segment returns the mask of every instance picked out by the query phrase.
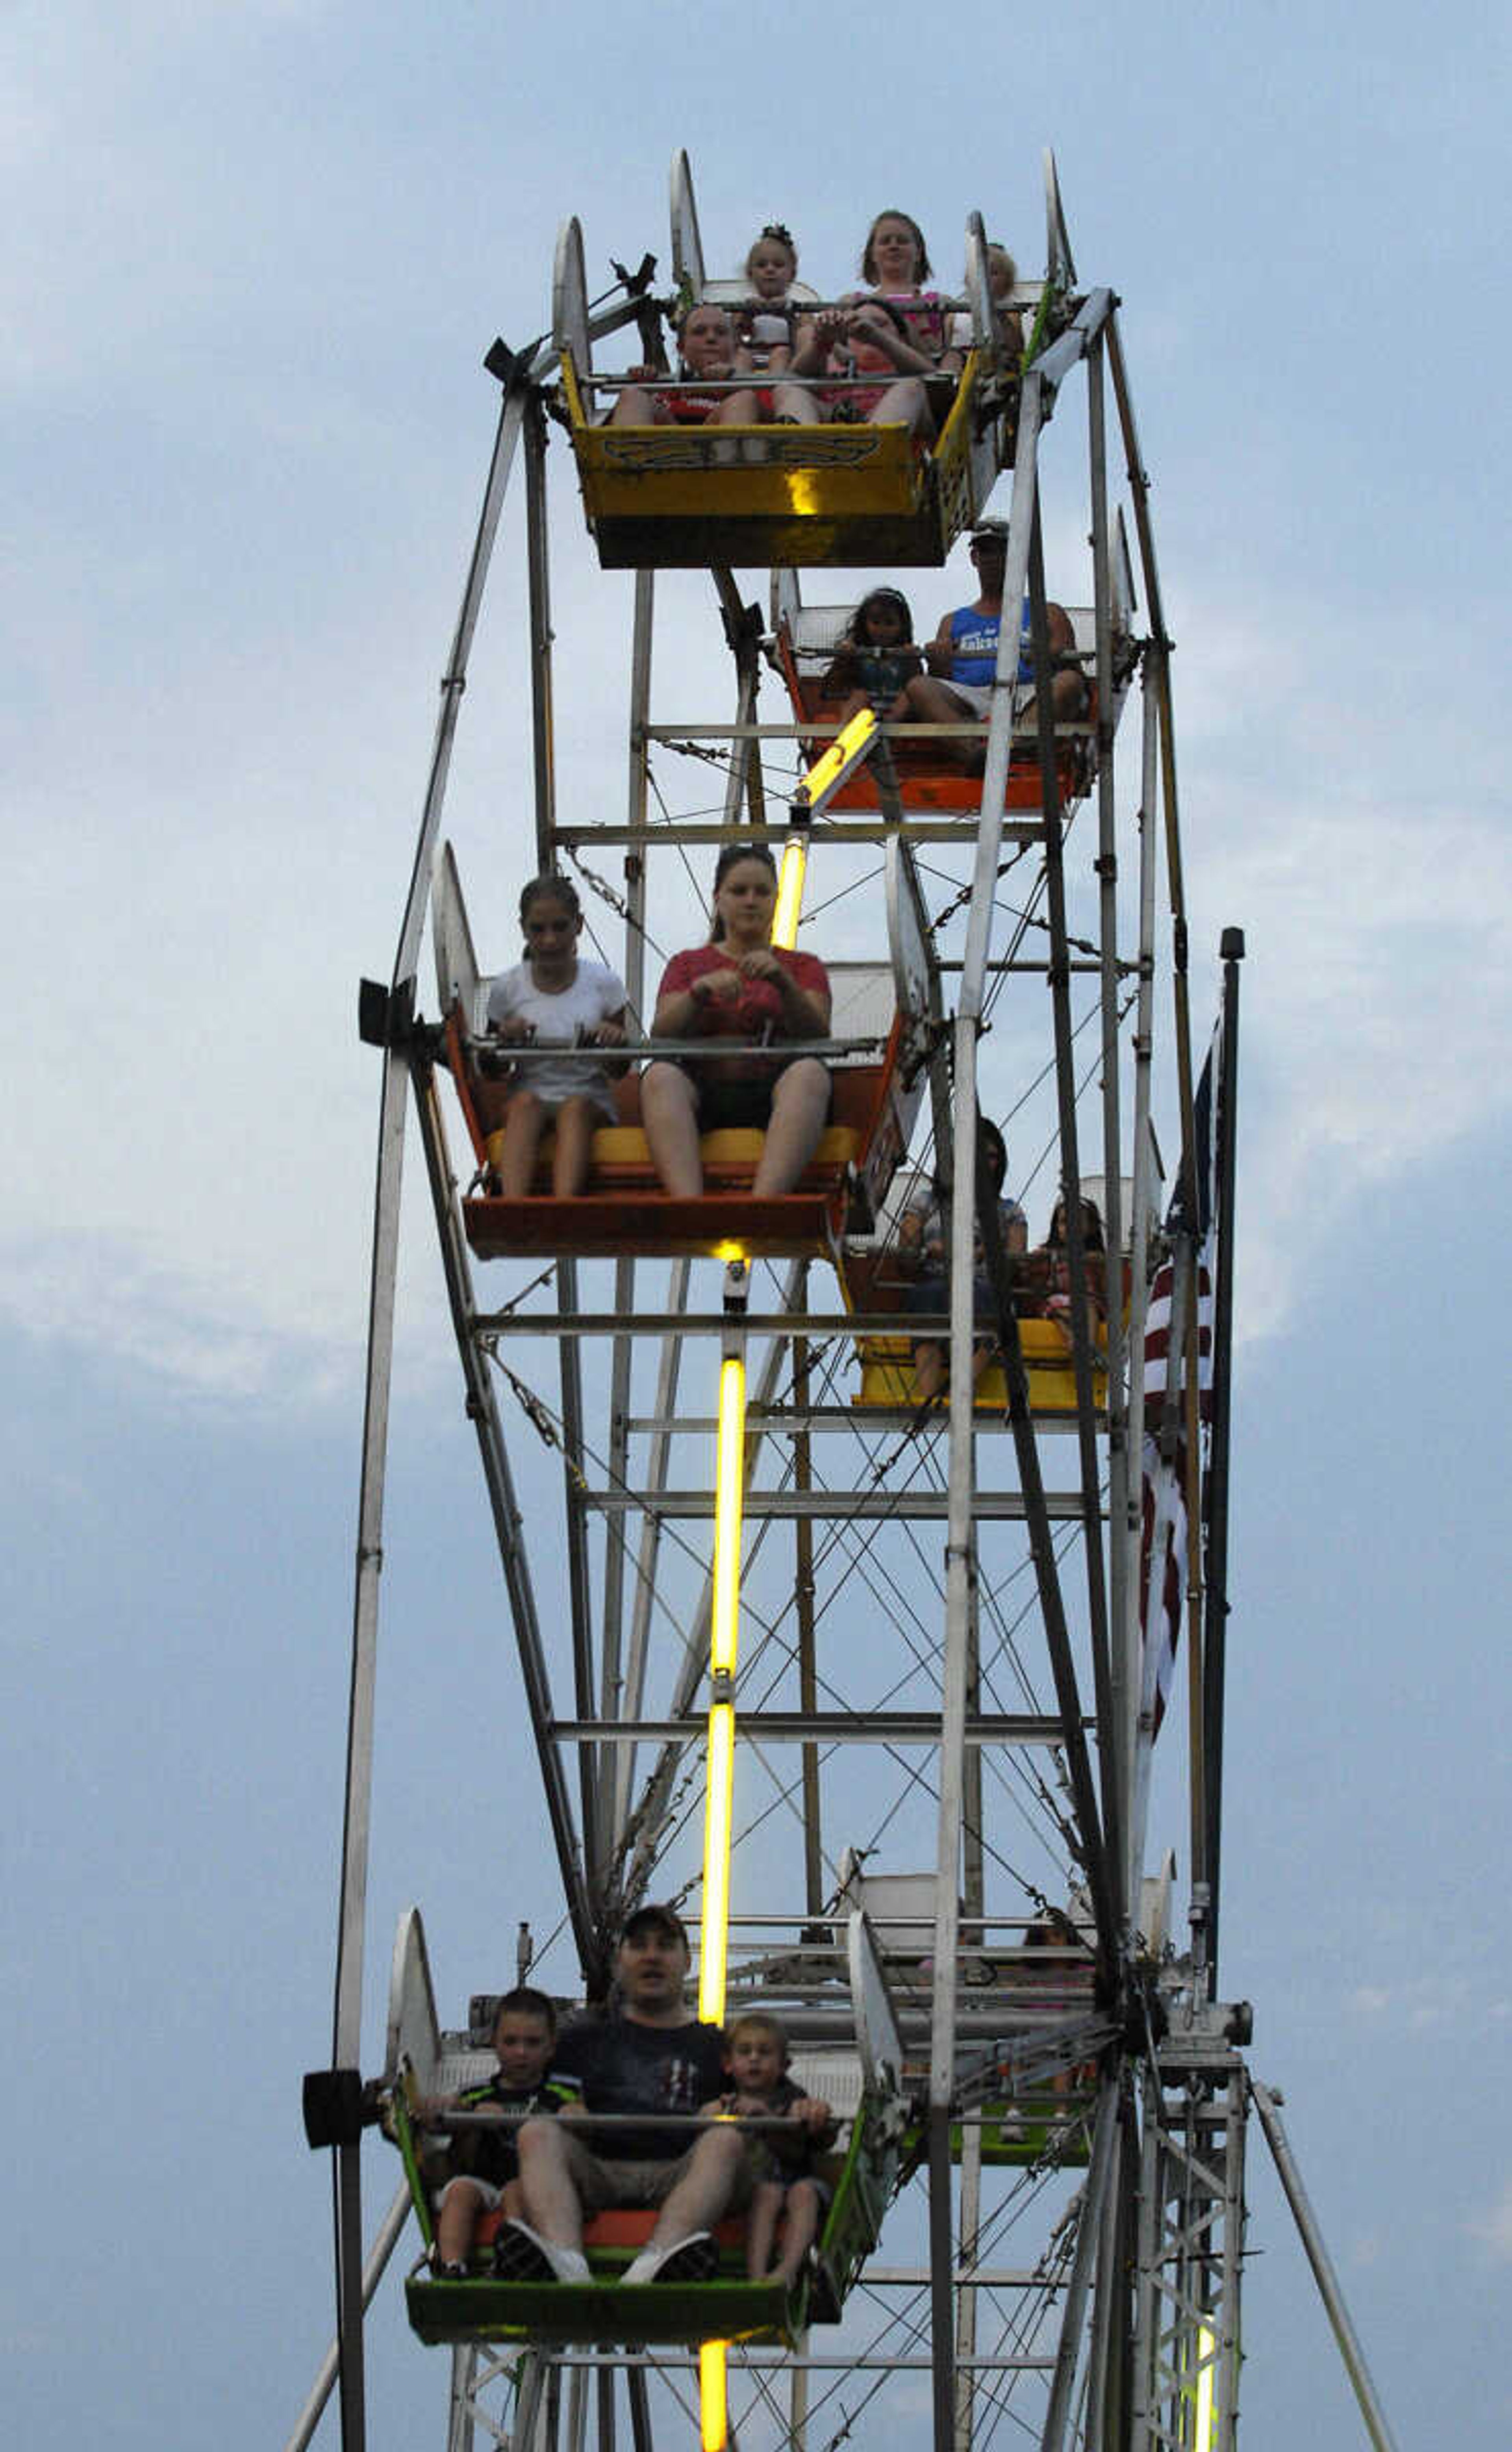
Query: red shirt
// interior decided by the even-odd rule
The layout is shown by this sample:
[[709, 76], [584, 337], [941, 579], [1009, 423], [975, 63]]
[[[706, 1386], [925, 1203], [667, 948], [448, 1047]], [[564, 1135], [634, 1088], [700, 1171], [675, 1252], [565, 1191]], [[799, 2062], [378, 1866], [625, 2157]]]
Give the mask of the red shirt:
[[[741, 996], [729, 1001], [712, 998], [697, 1002], [687, 1036], [756, 1039], [770, 1027], [773, 1038], [788, 1037], [783, 1001], [777, 988], [764, 979], [747, 980]], [[696, 979], [732, 967], [730, 948], [723, 942], [710, 942], [676, 954], [669, 962], [660, 984], [658, 999], [690, 989]], [[800, 990], [829, 999], [829, 976], [818, 958], [800, 951], [774, 948], [777, 959]], [[718, 1066], [722, 1078], [761, 1078], [774, 1068], [756, 1058], [740, 1058]]]

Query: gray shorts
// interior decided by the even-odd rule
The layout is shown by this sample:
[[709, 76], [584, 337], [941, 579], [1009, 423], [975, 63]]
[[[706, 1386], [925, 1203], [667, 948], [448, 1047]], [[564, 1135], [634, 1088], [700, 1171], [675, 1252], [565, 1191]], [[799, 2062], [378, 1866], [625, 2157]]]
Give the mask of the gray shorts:
[[[617, 2207], [660, 2207], [688, 2169], [695, 2148], [676, 2158], [634, 2160], [600, 2158], [571, 2133], [567, 2123], [560, 2126], [567, 2153], [567, 2167], [586, 2215]], [[743, 2157], [735, 2173], [735, 2182], [722, 2212], [726, 2214], [743, 2210], [751, 2199], [753, 2177], [749, 2157]]]

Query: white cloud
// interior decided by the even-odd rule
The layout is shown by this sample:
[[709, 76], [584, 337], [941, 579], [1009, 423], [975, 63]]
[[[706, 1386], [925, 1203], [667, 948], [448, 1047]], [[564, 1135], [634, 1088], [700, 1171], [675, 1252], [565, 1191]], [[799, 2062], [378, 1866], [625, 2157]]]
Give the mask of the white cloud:
[[[355, 977], [386, 966], [420, 779], [424, 677], [403, 671], [405, 643], [380, 624], [349, 643], [366, 666], [362, 699], [380, 720], [349, 746], [325, 702], [295, 687], [271, 650], [241, 666], [208, 667], [187, 706], [100, 702], [110, 781], [82, 755], [48, 810], [36, 784], [23, 871], [31, 927], [20, 952], [23, 1000], [38, 1014], [54, 1004], [59, 945], [83, 979], [119, 982], [104, 1005], [55, 1014], [10, 1117], [18, 1188], [8, 1214], [13, 1310], [41, 1334], [88, 1333], [197, 1388], [325, 1387], [362, 1315], [378, 1070], [354, 1044]], [[1193, 662], [1196, 750], [1185, 765], [1188, 884], [1193, 918], [1193, 1030], [1200, 1050], [1216, 973], [1199, 955], [1231, 915], [1247, 928], [1242, 1035], [1242, 1267], [1247, 1336], [1284, 1328], [1313, 1247], [1360, 1198], [1502, 1117], [1512, 1090], [1512, 840], [1485, 810], [1402, 795], [1379, 727], [1380, 801], [1362, 766], [1325, 784], [1297, 690], [1296, 649], [1215, 621], [1212, 662]], [[509, 926], [509, 900], [528, 862], [528, 789], [518, 737], [499, 728], [497, 665], [474, 681], [453, 796], [484, 959]], [[615, 807], [622, 787], [623, 594], [569, 563], [557, 614], [562, 634], [601, 639], [607, 722], [585, 739], [576, 673], [560, 684], [564, 805]], [[705, 615], [691, 608], [664, 645], [659, 713], [691, 717], [706, 702], [682, 669]], [[1241, 674], [1250, 677], [1278, 774], [1258, 775], [1249, 734], [1224, 741]], [[1028, 1061], [1029, 1042], [1005, 1031], [989, 1048], [999, 1068]], [[134, 904], [140, 953], [122, 958], [117, 914]], [[717, 789], [690, 769], [687, 801]], [[103, 1281], [120, 1294], [102, 1316], [95, 1292]], [[588, 858], [614, 879], [619, 857]]]
[[1481, 1999], [1471, 1979], [1435, 1969], [1388, 1984], [1367, 1984], [1352, 1987], [1345, 1996], [1346, 2007], [1360, 2018], [1377, 2022], [1389, 2016], [1397, 2029], [1421, 2033], [1445, 2028], [1477, 2027], [1504, 2016], [1504, 2005]]
[[[181, 224], [208, 114], [188, 114], [160, 147], [128, 151], [133, 210], [119, 211], [104, 177], [49, 207], [56, 221], [28, 244], [28, 347], [56, 359], [90, 407], [80, 465], [115, 472], [77, 555], [57, 549], [53, 506], [72, 490], [39, 458], [25, 628], [13, 658], [19, 1007], [40, 1025], [9, 1114], [12, 1189], [5, 1224], [12, 1312], [41, 1335], [100, 1339], [194, 1389], [324, 1388], [362, 1328], [378, 1068], [353, 1043], [355, 977], [385, 968], [423, 775], [431, 706], [482, 465], [476, 432], [442, 434], [437, 453], [410, 450], [422, 397], [396, 311], [392, 392], [361, 417], [337, 356], [307, 347], [311, 297], [298, 252], [259, 284], [259, 343], [228, 384], [218, 350], [235, 300], [234, 255], [101, 271], [98, 224], [125, 249]], [[1244, 1334], [1276, 1334], [1290, 1315], [1308, 1250], [1358, 1198], [1499, 1118], [1512, 1084], [1512, 835], [1489, 810], [1490, 753], [1476, 748], [1492, 682], [1480, 635], [1444, 660], [1428, 603], [1363, 605], [1319, 587], [1297, 606], [1169, 570], [1196, 1039], [1206, 1033], [1218, 925], [1236, 918], [1248, 929], [1241, 1090]], [[509, 936], [511, 895], [532, 860], [523, 716], [519, 484], [508, 501], [459, 741], [450, 806], [484, 959]], [[561, 445], [553, 449], [561, 806], [617, 814], [624, 802], [629, 580], [595, 571]], [[165, 392], [158, 354], [138, 361], [149, 400], [171, 399], [180, 435], [212, 434], [214, 452], [172, 479], [177, 451], [100, 404], [114, 397], [76, 362], [81, 284], [124, 326], [163, 323], [167, 281], [185, 354]], [[692, 719], [728, 704], [727, 668], [704, 582], [658, 582], [658, 715]], [[1047, 448], [1052, 585], [1087, 596], [1072, 386]], [[10, 138], [22, 166], [69, 136], [55, 95], [76, 88], [49, 71], [18, 97]], [[193, 30], [182, 10], [135, 11], [127, 103], [148, 92], [157, 39]], [[1005, 1026], [986, 1047], [1002, 1113], [1049, 1042]], [[122, 107], [114, 63], [72, 106], [97, 134]], [[82, 55], [85, 20], [67, 11], [49, 36], [59, 70]], [[943, 573], [908, 577], [922, 626], [949, 598]], [[686, 805], [717, 801], [717, 779], [692, 767], [676, 777]], [[1052, 1137], [1034, 1119], [1013, 1145], [1030, 1165]], [[1181, 500], [1181, 466], [1161, 469], [1162, 503]], [[426, 540], [423, 566], [387, 542]], [[272, 19], [324, 13], [265, 0]], [[443, 496], [453, 522], [438, 547], [433, 527]], [[618, 882], [619, 854], [587, 859]], [[232, 73], [212, 46], [198, 69]]]
[[1482, 2241], [1497, 2263], [1512, 2263], [1512, 2178], [1508, 2179], [1497, 2200], [1482, 2213], [1472, 2218], [1465, 2225], [1468, 2235]]
[[1193, 624], [1194, 655], [1181, 659], [1185, 856], [1194, 942], [1207, 946], [1230, 920], [1246, 927], [1247, 959], [1242, 979], [1240, 1201], [1247, 1335], [1271, 1334], [1283, 1327], [1312, 1252], [1356, 1202], [1454, 1146], [1504, 1121], [1512, 1087], [1512, 834], [1494, 799], [1475, 705], [1491, 680], [1481, 646], [1440, 674], [1425, 620], [1318, 602], [1307, 636], [1215, 601]]

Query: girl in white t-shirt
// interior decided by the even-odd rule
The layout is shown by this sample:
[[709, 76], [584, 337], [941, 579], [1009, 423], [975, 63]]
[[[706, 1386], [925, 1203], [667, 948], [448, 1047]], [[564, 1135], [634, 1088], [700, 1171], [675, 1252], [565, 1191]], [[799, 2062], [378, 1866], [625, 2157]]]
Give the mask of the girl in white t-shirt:
[[556, 1127], [552, 1166], [554, 1196], [572, 1197], [582, 1190], [589, 1170], [592, 1133], [598, 1125], [617, 1120], [610, 1071], [622, 1070], [582, 1051], [622, 1046], [627, 1031], [626, 990], [617, 975], [600, 963], [579, 959], [577, 948], [583, 922], [576, 889], [562, 877], [545, 875], [533, 880], [521, 893], [520, 908], [526, 958], [519, 966], [495, 978], [486, 1011], [490, 1030], [505, 1046], [560, 1046], [560, 1058], [511, 1068], [499, 1172], [501, 1192], [512, 1199], [529, 1196], [540, 1143], [548, 1125]]

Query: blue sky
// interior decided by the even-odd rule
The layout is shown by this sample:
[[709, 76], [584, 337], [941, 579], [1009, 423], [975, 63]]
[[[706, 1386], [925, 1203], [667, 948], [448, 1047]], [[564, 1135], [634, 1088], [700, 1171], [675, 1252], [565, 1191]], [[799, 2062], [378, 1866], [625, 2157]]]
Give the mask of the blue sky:
[[[593, 272], [665, 245], [666, 163], [689, 147], [711, 268], [734, 267], [762, 219], [791, 221], [817, 286], [845, 282], [873, 210], [902, 202], [929, 231], [948, 279], [970, 207], [1040, 269], [1039, 147], [1054, 143], [1081, 275], [1120, 292], [1172, 633], [1193, 949], [1247, 927], [1225, 1984], [1256, 2002], [1255, 2070], [1286, 2090], [1292, 2136], [1402, 2442], [1442, 2435], [1500, 2441], [1512, 2412], [1486, 2340], [1512, 2265], [1512, 2158], [1497, 2110], [1512, 2070], [1500, 1866], [1507, 1848], [1502, 1252], [1512, 1050], [1506, 786], [1496, 748], [1506, 559], [1500, 476], [1507, 30], [1495, 11], [1090, 10], [996, 30], [776, 9], [643, 16], [285, 5], [89, 10], [65, 4], [0, 17], [9, 569], [0, 703], [17, 939], [4, 1281], [8, 2023], [24, 2102], [0, 2330], [17, 2442], [265, 2446], [287, 2431], [326, 2336], [325, 2175], [302, 2146], [297, 2082], [328, 2038], [376, 1071], [354, 1036], [355, 979], [386, 971], [496, 403], [481, 350], [543, 327], [558, 221], [580, 213]], [[522, 1881], [458, 1733], [473, 1695], [497, 1693], [498, 1588], [416, 1180], [409, 1184], [387, 1552], [369, 1959], [376, 2005], [397, 1909], [423, 1901], [445, 2007], [459, 2007], [520, 1914], [555, 1921], [544, 1859]], [[1245, 2402], [1250, 2441], [1357, 2442], [1353, 2410], [1256, 2139]], [[507, 526], [452, 792], [484, 942], [498, 941], [524, 856], [517, 544]], [[563, 740], [570, 790], [619, 799], [627, 583], [595, 573], [559, 465], [561, 651], [610, 676], [605, 722]], [[445, 2378], [389, 2304], [374, 2323], [378, 2451], [442, 2424]], [[503, 1699], [499, 1761], [531, 1771]]]

